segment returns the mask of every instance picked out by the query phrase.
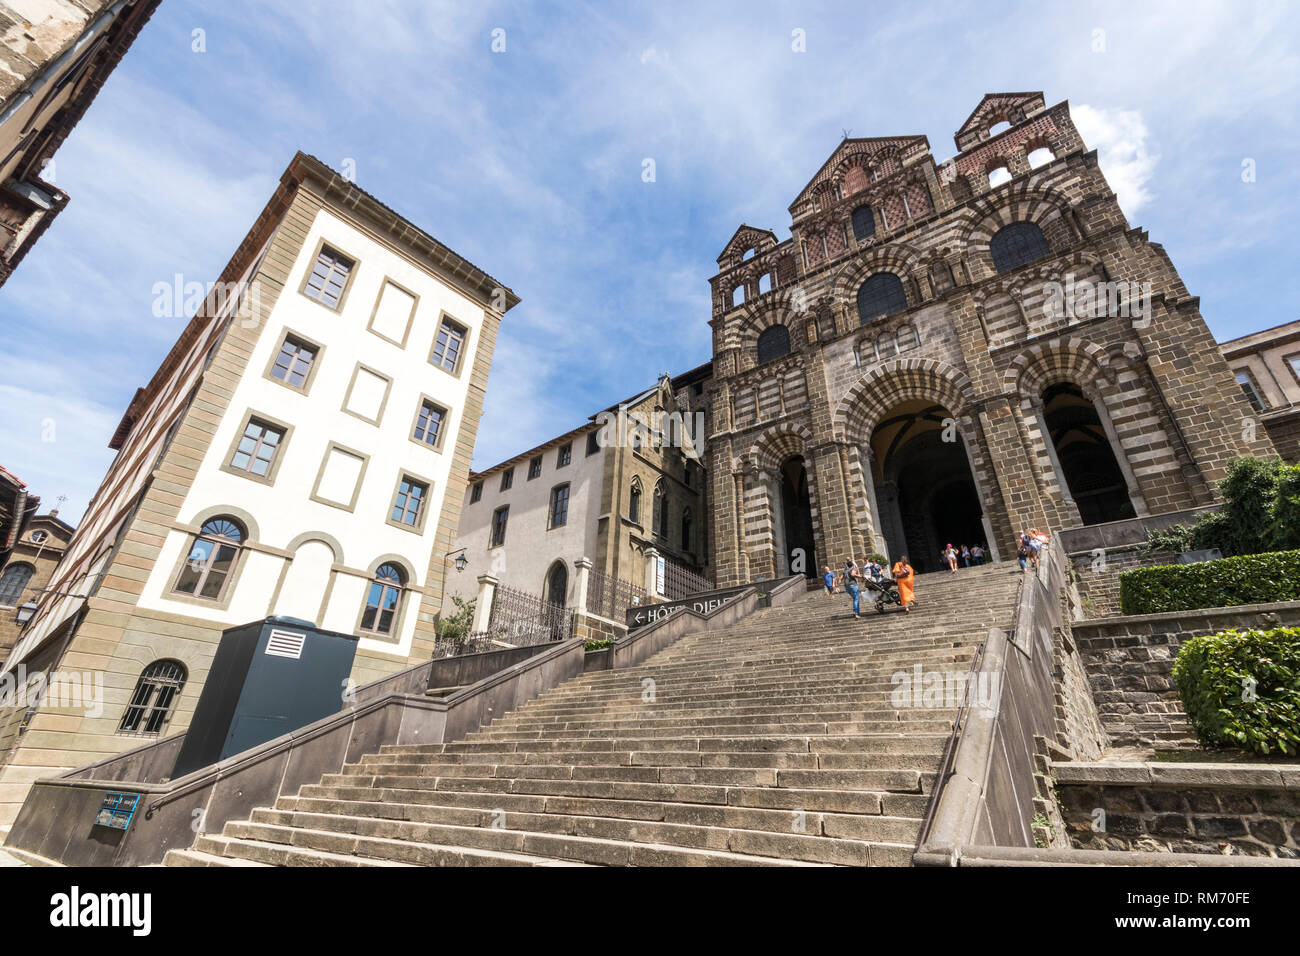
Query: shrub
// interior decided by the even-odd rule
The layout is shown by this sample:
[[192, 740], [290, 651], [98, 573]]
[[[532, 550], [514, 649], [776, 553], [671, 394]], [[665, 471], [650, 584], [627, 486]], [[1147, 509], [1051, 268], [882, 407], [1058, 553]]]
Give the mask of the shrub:
[[467, 601], [453, 595], [452, 600], [457, 610], [454, 614], [440, 617], [435, 624], [436, 634], [439, 639], [452, 642], [458, 644], [463, 643], [469, 634], [473, 623], [474, 607], [477, 599], [473, 598]]
[[1220, 511], [1203, 513], [1194, 525], [1182, 525], [1150, 532], [1145, 549], [1147, 553], [1218, 549], [1226, 556], [1230, 556], [1300, 548], [1300, 466], [1288, 466], [1279, 459], [1242, 457], [1229, 461], [1226, 477], [1217, 484], [1225, 503]]
[[1141, 568], [1123, 572], [1119, 575], [1121, 611], [1125, 614], [1142, 614], [1300, 599], [1300, 550], [1229, 557], [1211, 561]]
[[1188, 717], [1201, 742], [1210, 746], [1236, 746], [1264, 755], [1277, 754], [1296, 755], [1300, 747], [1300, 628], [1277, 628], [1269, 630], [1230, 631], [1191, 639], [1183, 645], [1174, 664], [1173, 677]]

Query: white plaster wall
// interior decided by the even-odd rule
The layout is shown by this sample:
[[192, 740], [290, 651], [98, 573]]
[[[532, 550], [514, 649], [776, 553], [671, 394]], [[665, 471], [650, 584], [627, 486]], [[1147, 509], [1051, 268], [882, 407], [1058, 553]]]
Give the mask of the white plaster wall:
[[[318, 214], [281, 295], [270, 316], [179, 513], [180, 522], [192, 523], [215, 507], [231, 504], [251, 514], [257, 524], [257, 543], [282, 550], [301, 534], [319, 531], [340, 543], [342, 564], [364, 576], [339, 574], [324, 613], [317, 613], [323, 593], [316, 550], [298, 551], [312, 567], [288, 573], [275, 605], [328, 628], [352, 633], [366, 588], [364, 574], [384, 555], [401, 556], [416, 587], [425, 582], [484, 314], [474, 303], [327, 209]], [[138, 606], [236, 624], [273, 613], [272, 594], [286, 558], [252, 554], [227, 611], [168, 599], [176, 561], [189, 540], [186, 532], [172, 531], [141, 595]], [[225, 457], [249, 409], [292, 425], [273, 487], [220, 470]], [[354, 511], [350, 512], [309, 498], [329, 443], [336, 442], [369, 456]], [[358, 262], [341, 312], [331, 311], [298, 292], [321, 238]], [[263, 375], [288, 328], [324, 346], [309, 394], [305, 396]], [[420, 297], [404, 349], [366, 329], [386, 277]], [[342, 411], [347, 391], [358, 362], [393, 379], [378, 426]], [[423, 534], [385, 524], [399, 477], [404, 470], [431, 483]], [[469, 330], [458, 377], [427, 362], [443, 311]], [[450, 408], [440, 452], [409, 440], [421, 394]], [[405, 655], [415, 632], [419, 595], [410, 592], [398, 643], [363, 639], [360, 647]]]
[[[585, 434], [573, 438], [573, 460], [566, 468], [556, 468], [557, 448], [545, 450], [541, 476], [527, 481], [528, 458], [516, 465], [513, 488], [501, 492], [499, 472], [485, 477], [481, 501], [470, 504], [472, 485], [467, 489], [455, 547], [465, 547], [468, 565], [464, 572], [448, 572], [448, 593], [468, 600], [478, 593], [477, 575], [490, 572], [504, 585], [541, 596], [546, 575], [555, 559], [563, 559], [568, 569], [568, 604], [573, 605], [576, 583], [575, 561], [584, 556], [594, 560], [596, 554], [605, 449], [587, 457]], [[547, 530], [551, 489], [564, 482], [570, 482], [568, 520], [565, 526]], [[509, 505], [510, 511], [504, 547], [489, 548], [493, 512], [503, 505]]]

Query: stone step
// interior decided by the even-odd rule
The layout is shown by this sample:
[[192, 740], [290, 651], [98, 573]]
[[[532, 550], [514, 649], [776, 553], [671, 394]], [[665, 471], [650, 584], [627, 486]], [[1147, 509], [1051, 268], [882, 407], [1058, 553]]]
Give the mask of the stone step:
[[[231, 835], [265, 840], [272, 834], [332, 834], [336, 839], [317, 835], [307, 842], [338, 853], [334, 847], [353, 845], [353, 841], [375, 838], [430, 845], [449, 845], [521, 854], [536, 853], [540, 843], [555, 858], [605, 865], [639, 865], [630, 859], [638, 846], [651, 845], [660, 848], [660, 866], [672, 860], [673, 865], [691, 865], [691, 853], [743, 854], [761, 858], [779, 857], [782, 861], [861, 866], [871, 865], [872, 841], [851, 838], [696, 825], [591, 817], [538, 816], [533, 818], [554, 828], [545, 831], [463, 825], [327, 813], [255, 809], [252, 822], [228, 825]], [[910, 856], [913, 835], [896, 841], [882, 841], [881, 854], [892, 855], [901, 844]]]
[[[641, 866], [742, 865], [781, 866], [796, 865], [800, 862], [769, 855], [719, 851], [644, 843], [630, 843], [593, 837], [444, 827], [428, 824], [408, 824], [396, 829], [404, 834], [401, 839], [346, 832], [346, 826], [383, 831], [385, 821], [300, 813], [301, 818], [314, 820], [322, 829], [245, 822], [226, 824], [227, 835], [241, 843], [319, 850], [342, 857], [356, 853], [355, 859], [377, 859], [436, 866], [457, 865], [517, 865], [542, 866], [581, 863], [600, 865]], [[454, 837], [475, 844], [488, 842], [482, 835], [488, 835], [493, 847], [426, 842], [429, 838]]]
[[191, 849], [173, 850], [168, 851], [164, 858], [164, 865], [168, 866], [191, 867], [263, 867], [271, 864], [251, 859], [223, 856], [213, 853]]
[[373, 837], [353, 837], [326, 830], [315, 831], [286, 828], [267, 828], [245, 822], [227, 824], [222, 835], [201, 835], [195, 842], [195, 850], [236, 860], [243, 860], [275, 866], [311, 867], [316, 866], [550, 866], [575, 864], [535, 856], [475, 848], [440, 845], [426, 845]]
[[[924, 733], [949, 733], [952, 728], [952, 720], [862, 721], [763, 723], [720, 722], [701, 728], [722, 736], [770, 736], [777, 733], [833, 735], [858, 735], [896, 731], [902, 727]], [[580, 729], [477, 731], [466, 736], [466, 740], [514, 741], [540, 739], [544, 736], [553, 739], [561, 739], [618, 736], [632, 734], [645, 737], [668, 736], [681, 736], [683, 726], [645, 727], [635, 724], [622, 729], [621, 733], [614, 733], [609, 729], [586, 728]]]
[[342, 768], [343, 773], [381, 773], [412, 766], [437, 767], [491, 764], [556, 764], [602, 766], [632, 766], [769, 767], [789, 769], [936, 769], [940, 755], [934, 751], [874, 753], [795, 753], [668, 751], [611, 751], [549, 751], [529, 752], [507, 751], [429, 754], [399, 754], [369, 755]]
[[894, 733], [868, 735], [846, 735], [833, 737], [786, 735], [734, 737], [695, 735], [672, 738], [647, 738], [627, 737], [618, 739], [570, 740], [537, 740], [513, 742], [482, 742], [460, 741], [444, 744], [408, 745], [385, 745], [380, 754], [414, 754], [515, 752], [528, 753], [555, 751], [695, 751], [702, 752], [861, 753], [909, 752], [913, 746], [942, 749], [949, 736], [945, 734]]

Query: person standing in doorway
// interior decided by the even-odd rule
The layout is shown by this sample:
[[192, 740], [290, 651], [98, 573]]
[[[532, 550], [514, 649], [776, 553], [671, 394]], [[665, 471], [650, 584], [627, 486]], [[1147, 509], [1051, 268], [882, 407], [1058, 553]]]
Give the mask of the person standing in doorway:
[[914, 572], [908, 561], [908, 557], [904, 554], [899, 557], [892, 569], [894, 580], [899, 592], [900, 599], [905, 611], [910, 613], [910, 605], [915, 603], [914, 590]]

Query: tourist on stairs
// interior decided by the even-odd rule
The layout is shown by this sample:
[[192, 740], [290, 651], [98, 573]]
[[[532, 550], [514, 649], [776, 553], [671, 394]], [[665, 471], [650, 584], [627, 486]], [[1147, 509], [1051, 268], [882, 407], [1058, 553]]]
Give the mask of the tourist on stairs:
[[860, 590], [857, 581], [861, 576], [856, 562], [850, 557], [846, 561], [844, 573], [844, 588], [851, 595], [854, 615], [855, 619], [860, 618]]
[[958, 553], [951, 543], [948, 543], [943, 552], [943, 556], [949, 567], [950, 573], [956, 573], [957, 569], [957, 561]]
[[835, 576], [828, 565], [823, 567], [823, 578], [826, 595], [829, 598], [833, 596], [835, 588]]
[[914, 581], [914, 571], [908, 563], [907, 554], [899, 557], [892, 569], [892, 574], [896, 583], [903, 608], [906, 612], [910, 612], [910, 605], [915, 602], [913, 585]]

